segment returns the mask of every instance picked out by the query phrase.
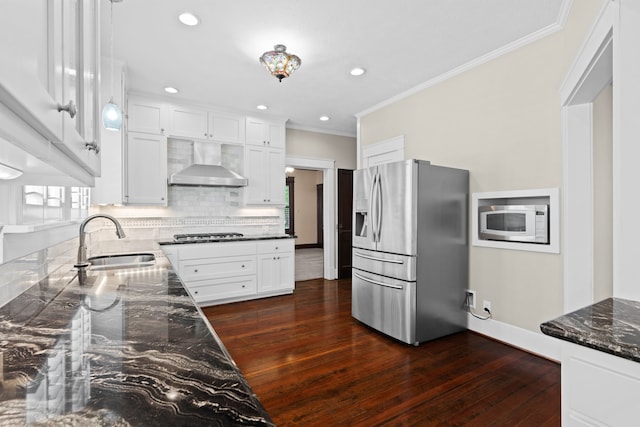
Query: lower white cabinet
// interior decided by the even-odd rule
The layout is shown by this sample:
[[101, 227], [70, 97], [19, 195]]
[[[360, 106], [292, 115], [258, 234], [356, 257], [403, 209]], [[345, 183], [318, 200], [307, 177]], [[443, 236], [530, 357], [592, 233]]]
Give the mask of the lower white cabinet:
[[212, 305], [284, 294], [292, 293], [295, 287], [294, 276], [294, 239], [274, 239], [268, 240], [184, 244], [165, 247], [165, 253], [170, 254], [173, 264], [182, 280], [197, 303], [202, 306]]
[[284, 291], [288, 290], [293, 292], [294, 282], [294, 244], [292, 239], [274, 241], [258, 242], [258, 291], [265, 293]]
[[562, 398], [562, 426], [627, 426], [638, 425], [637, 404], [637, 398], [640, 394], [640, 363], [571, 343], [563, 343], [563, 349], [561, 370]]

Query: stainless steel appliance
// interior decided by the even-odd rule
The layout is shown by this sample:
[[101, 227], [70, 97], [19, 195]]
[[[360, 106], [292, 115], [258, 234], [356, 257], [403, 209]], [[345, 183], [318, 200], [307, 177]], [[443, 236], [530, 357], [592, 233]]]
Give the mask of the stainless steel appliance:
[[491, 205], [478, 207], [479, 235], [480, 239], [509, 241], [530, 243], [549, 244], [549, 205]]
[[428, 161], [409, 160], [379, 165], [354, 172], [354, 217], [352, 299], [352, 316], [361, 322], [399, 340], [413, 345], [466, 329], [466, 313], [463, 308], [468, 279], [468, 171], [432, 165]]

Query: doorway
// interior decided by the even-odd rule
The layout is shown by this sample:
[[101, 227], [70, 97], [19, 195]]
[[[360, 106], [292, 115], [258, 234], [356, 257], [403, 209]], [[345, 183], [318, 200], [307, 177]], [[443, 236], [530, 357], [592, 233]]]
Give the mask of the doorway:
[[289, 167], [286, 178], [289, 197], [285, 209], [285, 224], [290, 224], [289, 233], [295, 235], [295, 282], [323, 278], [324, 274], [323, 235], [323, 196], [322, 192], [323, 172], [320, 170], [304, 169]]
[[353, 170], [342, 169], [338, 169], [338, 207], [337, 211], [338, 233], [338, 279], [351, 278], [352, 256], [352, 231], [353, 209]]

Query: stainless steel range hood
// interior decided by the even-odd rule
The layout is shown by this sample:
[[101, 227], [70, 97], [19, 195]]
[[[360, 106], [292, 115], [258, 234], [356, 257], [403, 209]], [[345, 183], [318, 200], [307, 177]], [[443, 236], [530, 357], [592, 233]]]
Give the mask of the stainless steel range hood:
[[215, 186], [240, 187], [248, 185], [248, 180], [239, 174], [224, 167], [220, 164], [221, 160], [220, 145], [214, 143], [193, 141], [193, 164], [171, 175], [169, 179], [169, 185], [196, 186]]

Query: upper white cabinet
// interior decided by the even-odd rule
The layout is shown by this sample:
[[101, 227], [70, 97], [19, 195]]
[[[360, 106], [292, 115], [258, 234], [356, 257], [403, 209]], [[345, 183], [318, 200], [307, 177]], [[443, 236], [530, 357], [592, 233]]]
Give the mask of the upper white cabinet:
[[170, 106], [170, 119], [169, 134], [176, 137], [194, 139], [205, 139], [228, 143], [235, 143], [239, 144], [244, 143], [244, 117], [181, 106]]
[[[99, 40], [99, 9], [97, 0], [40, 0], [36, 1], [4, 0], [0, 17], [0, 100], [12, 113], [43, 137], [39, 146], [32, 141], [12, 140], [16, 145], [87, 183], [92, 179], [82, 179], [100, 174], [100, 155], [93, 147], [99, 146]], [[49, 140], [78, 166], [85, 170], [85, 174], [67, 170], [68, 162], [57, 161], [57, 156], [47, 156]]]
[[285, 125], [282, 123], [270, 122], [255, 118], [247, 117], [246, 120], [246, 144], [251, 145], [262, 146], [276, 148], [285, 148]]
[[159, 135], [165, 135], [168, 124], [168, 105], [158, 102], [135, 96], [129, 96], [127, 103], [128, 130], [132, 132], [138, 132]]
[[154, 135], [132, 132], [128, 132], [125, 150], [125, 159], [126, 163], [124, 185], [124, 203], [131, 205], [154, 205], [167, 206], [167, 137], [160, 135]]
[[248, 185], [245, 189], [245, 204], [277, 205], [285, 203], [284, 197], [285, 189], [285, 149], [253, 146], [247, 145], [245, 148], [245, 168], [244, 173], [248, 180]]

